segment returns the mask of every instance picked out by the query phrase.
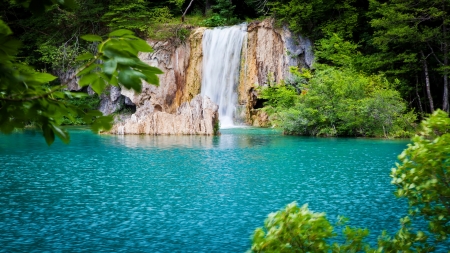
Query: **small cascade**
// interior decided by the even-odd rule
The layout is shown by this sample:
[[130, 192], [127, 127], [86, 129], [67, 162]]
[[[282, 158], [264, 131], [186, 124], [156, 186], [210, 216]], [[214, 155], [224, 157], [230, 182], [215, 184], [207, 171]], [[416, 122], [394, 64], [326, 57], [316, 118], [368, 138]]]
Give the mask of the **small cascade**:
[[247, 24], [237, 25], [237, 26], [217, 28], [205, 31], [203, 37], [202, 43], [203, 57], [202, 80], [201, 91], [202, 96], [207, 96], [219, 106], [219, 116], [221, 128], [233, 127], [235, 114], [237, 103], [237, 86], [239, 82], [239, 72], [242, 46], [247, 34]]

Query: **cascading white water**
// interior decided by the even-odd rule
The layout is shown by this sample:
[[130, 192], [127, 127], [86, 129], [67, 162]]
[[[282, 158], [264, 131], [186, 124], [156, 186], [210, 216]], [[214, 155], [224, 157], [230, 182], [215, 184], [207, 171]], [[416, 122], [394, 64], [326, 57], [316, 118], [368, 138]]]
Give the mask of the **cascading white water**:
[[221, 128], [234, 127], [233, 120], [237, 103], [237, 87], [239, 80], [239, 71], [242, 46], [247, 34], [247, 26], [244, 24], [236, 26], [217, 28], [210, 30], [205, 30], [202, 41], [203, 59], [202, 78], [201, 95], [206, 96], [219, 105], [219, 117]]

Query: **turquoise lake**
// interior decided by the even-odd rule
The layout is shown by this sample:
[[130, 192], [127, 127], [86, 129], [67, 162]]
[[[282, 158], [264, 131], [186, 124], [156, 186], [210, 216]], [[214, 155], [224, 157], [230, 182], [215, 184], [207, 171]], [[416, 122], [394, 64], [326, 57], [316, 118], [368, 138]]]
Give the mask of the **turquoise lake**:
[[267, 215], [280, 209], [290, 202], [307, 203], [314, 212], [325, 212], [333, 223], [339, 214], [348, 217], [352, 226], [366, 227], [371, 230], [370, 239], [373, 243], [384, 228], [394, 232], [399, 226], [398, 219], [406, 214], [407, 202], [395, 198], [389, 175], [398, 155], [407, 146], [408, 140], [392, 140], [341, 138], [315, 138], [284, 136], [277, 130], [246, 128], [221, 130], [222, 135], [217, 137], [195, 136], [120, 136], [96, 135], [84, 129], [72, 128], [71, 142], [68, 146], [58, 141], [49, 148], [40, 134], [29, 131], [10, 135], [0, 135], [0, 252], [199, 252], [245, 252], [250, 246], [250, 238], [255, 228], [262, 226]]

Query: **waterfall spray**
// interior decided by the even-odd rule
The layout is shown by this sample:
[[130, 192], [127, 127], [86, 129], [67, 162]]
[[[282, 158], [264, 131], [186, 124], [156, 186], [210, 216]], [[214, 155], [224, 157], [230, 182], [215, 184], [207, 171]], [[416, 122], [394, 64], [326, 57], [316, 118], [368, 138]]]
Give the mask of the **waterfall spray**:
[[205, 31], [203, 37], [202, 43], [203, 57], [202, 81], [201, 92], [202, 96], [207, 96], [213, 101], [219, 105], [219, 117], [221, 128], [234, 127], [234, 122], [233, 120], [237, 104], [237, 86], [239, 82], [239, 73], [241, 52], [243, 43], [247, 33], [247, 26], [244, 24], [230, 27], [223, 27]]

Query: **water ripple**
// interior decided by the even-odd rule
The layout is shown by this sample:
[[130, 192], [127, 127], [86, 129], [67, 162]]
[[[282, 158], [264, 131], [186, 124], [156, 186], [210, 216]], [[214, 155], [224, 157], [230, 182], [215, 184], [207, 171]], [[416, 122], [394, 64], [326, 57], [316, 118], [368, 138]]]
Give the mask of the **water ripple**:
[[333, 222], [339, 214], [349, 217], [352, 225], [371, 228], [371, 240], [375, 241], [383, 228], [394, 232], [398, 227], [398, 218], [405, 214], [406, 204], [394, 198], [388, 174], [397, 156], [406, 145], [406, 141], [393, 141], [350, 139], [322, 139], [282, 136], [276, 131], [268, 129], [225, 129], [220, 137], [190, 136], [98, 136], [82, 130], [73, 130], [71, 145], [58, 143], [48, 148], [41, 137], [28, 132], [0, 137], [0, 177], [0, 252], [26, 251], [31, 252], [57, 251], [90, 252], [242, 252], [249, 248], [251, 234], [256, 227], [261, 226], [267, 215], [296, 200], [299, 204], [309, 203], [311, 209], [318, 212], [326, 212]]

